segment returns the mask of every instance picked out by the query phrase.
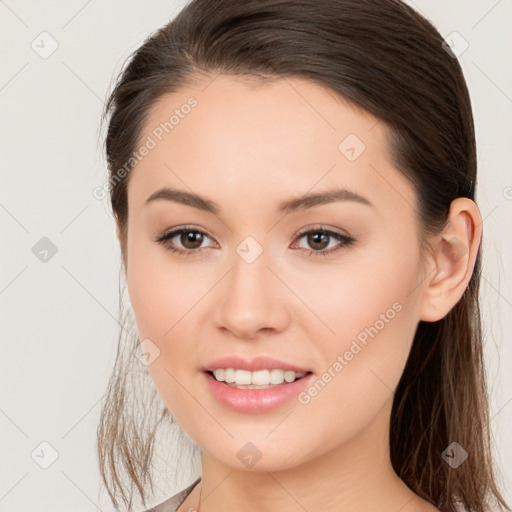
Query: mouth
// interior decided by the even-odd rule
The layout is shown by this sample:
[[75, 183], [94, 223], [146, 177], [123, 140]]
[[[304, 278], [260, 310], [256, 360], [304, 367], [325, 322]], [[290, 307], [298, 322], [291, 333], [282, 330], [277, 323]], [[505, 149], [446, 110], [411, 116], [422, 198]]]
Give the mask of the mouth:
[[315, 377], [313, 371], [306, 371], [298, 373], [276, 369], [257, 370], [253, 372], [232, 368], [222, 369], [211, 370], [206, 369], [201, 373], [204, 375], [206, 388], [211, 396], [221, 405], [239, 413], [265, 413], [284, 405], [300, 395], [312, 382]]
[[287, 386], [301, 380], [309, 377], [313, 372], [309, 371], [300, 373], [291, 372], [287, 372], [287, 379], [284, 379], [277, 377], [277, 381], [282, 381], [277, 383], [274, 376], [273, 382], [267, 382], [259, 384], [250, 382], [252, 384], [236, 382], [231, 375], [231, 378], [222, 373], [218, 379], [219, 374], [216, 376], [214, 371], [208, 371], [210, 370], [204, 372], [217, 382], [233, 389], [248, 390], [268, 389]]

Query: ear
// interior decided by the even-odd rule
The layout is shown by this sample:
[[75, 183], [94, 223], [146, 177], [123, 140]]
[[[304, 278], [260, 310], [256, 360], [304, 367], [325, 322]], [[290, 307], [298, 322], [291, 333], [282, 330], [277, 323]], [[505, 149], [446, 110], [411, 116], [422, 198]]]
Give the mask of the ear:
[[466, 289], [472, 274], [482, 237], [482, 219], [477, 205], [471, 200], [467, 198], [457, 198], [451, 203], [448, 222], [444, 231], [434, 239], [433, 249], [427, 270], [431, 269], [424, 284], [420, 307], [420, 320], [428, 322], [435, 322], [447, 315], [460, 299]]

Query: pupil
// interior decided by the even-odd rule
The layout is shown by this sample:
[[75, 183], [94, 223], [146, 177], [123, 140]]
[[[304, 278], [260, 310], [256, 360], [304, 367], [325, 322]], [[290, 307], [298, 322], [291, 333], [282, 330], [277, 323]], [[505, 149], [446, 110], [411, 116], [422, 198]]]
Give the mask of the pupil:
[[191, 248], [195, 248], [200, 246], [202, 241], [202, 236], [200, 233], [194, 232], [188, 232], [183, 234], [184, 238], [185, 236], [185, 241], [182, 240], [183, 245], [187, 248], [187, 243], [192, 243], [192, 247], [188, 247]]
[[[318, 232], [311, 235], [309, 235], [309, 243], [314, 247], [321, 249], [328, 245], [328, 241], [329, 235], [325, 233]], [[182, 241], [186, 247], [186, 243], [192, 243], [193, 248], [199, 247], [202, 242], [202, 234], [195, 232], [189, 232], [182, 234], [185, 238], [185, 242]]]
[[315, 244], [319, 244], [322, 246], [316, 248], [323, 248], [328, 244], [327, 240], [330, 236], [325, 233], [316, 233], [310, 236], [310, 243], [314, 248]]

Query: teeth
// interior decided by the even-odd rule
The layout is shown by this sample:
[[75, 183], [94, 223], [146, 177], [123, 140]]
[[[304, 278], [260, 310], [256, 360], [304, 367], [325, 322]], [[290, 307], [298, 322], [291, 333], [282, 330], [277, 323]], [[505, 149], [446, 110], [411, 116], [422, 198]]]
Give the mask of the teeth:
[[227, 369], [217, 369], [213, 372], [217, 381], [225, 382], [229, 384], [251, 386], [251, 385], [258, 386], [279, 385], [285, 381], [289, 383], [306, 375], [306, 372], [297, 373], [293, 371], [286, 371], [281, 369], [261, 370], [251, 372], [251, 371], [229, 368]]

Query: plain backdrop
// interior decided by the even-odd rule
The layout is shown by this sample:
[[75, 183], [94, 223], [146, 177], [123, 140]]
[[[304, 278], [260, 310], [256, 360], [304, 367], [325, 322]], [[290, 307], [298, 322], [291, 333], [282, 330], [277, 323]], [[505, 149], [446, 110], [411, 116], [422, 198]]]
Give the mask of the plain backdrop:
[[[0, 450], [0, 511], [107, 511], [113, 508], [101, 488], [94, 444], [100, 404], [113, 363], [116, 345], [120, 254], [108, 201], [96, 199], [91, 192], [106, 179], [106, 167], [98, 140], [101, 111], [106, 95], [125, 60], [147, 35], [169, 21], [184, 3], [176, 1], [112, 1], [88, 0], [52, 1], [0, 0], [0, 107], [1, 111], [0, 152], [1, 177], [0, 198], [1, 251], [0, 272], [1, 341]], [[510, 61], [512, 45], [512, 0], [417, 1], [411, 4], [431, 20], [443, 35], [469, 45], [459, 58], [468, 83], [473, 104], [478, 145], [479, 183], [477, 201], [484, 220], [482, 302], [485, 317], [486, 363], [491, 401], [491, 423], [495, 455], [505, 498], [512, 503], [512, 370], [511, 325], [512, 311], [510, 222], [512, 210], [511, 142], [512, 78]], [[156, 502], [192, 483], [193, 473], [179, 473], [177, 481], [162, 482]]]

